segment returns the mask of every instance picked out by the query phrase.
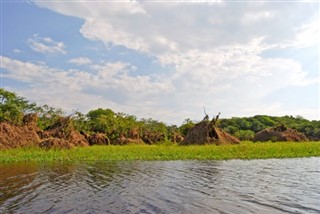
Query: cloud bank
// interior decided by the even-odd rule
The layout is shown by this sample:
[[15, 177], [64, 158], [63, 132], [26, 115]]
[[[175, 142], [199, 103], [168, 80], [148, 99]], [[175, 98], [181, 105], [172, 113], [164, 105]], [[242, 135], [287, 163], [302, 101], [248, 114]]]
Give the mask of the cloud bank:
[[[209, 3], [147, 2], [132, 1], [124, 2], [95, 2], [33, 1], [39, 8], [46, 8], [64, 15], [81, 18], [84, 22], [79, 31], [82, 36], [88, 40], [102, 42], [108, 50], [119, 46], [154, 59], [154, 63], [162, 67], [167, 72], [158, 72], [151, 70], [143, 74], [139, 73], [140, 66], [123, 61], [106, 60], [97, 62], [87, 57], [80, 56], [67, 60], [69, 64], [90, 66], [86, 71], [71, 69], [58, 69], [17, 60], [2, 56], [3, 63], [2, 67], [9, 71], [4, 77], [28, 83], [30, 88], [26, 94], [36, 97], [42, 97], [41, 101], [51, 103], [50, 99], [44, 99], [49, 94], [53, 97], [61, 97], [54, 104], [68, 109], [77, 107], [84, 111], [96, 107], [113, 108], [117, 111], [123, 111], [143, 117], [149, 116], [169, 122], [181, 123], [184, 118], [200, 119], [203, 115], [201, 106], [206, 106], [208, 112], [214, 113], [221, 111], [225, 117], [261, 114], [277, 115], [290, 114], [320, 119], [318, 111], [315, 107], [287, 108], [280, 102], [267, 102], [265, 98], [282, 89], [306, 86], [319, 83], [318, 78], [310, 77], [300, 61], [293, 58], [274, 56], [265, 57], [264, 53], [271, 51], [299, 50], [308, 47], [318, 47], [319, 41], [318, 14], [313, 3], [270, 3], [266, 2], [244, 3], [218, 1]], [[33, 50], [43, 53], [57, 53], [66, 54], [64, 42], [54, 42], [50, 37], [43, 38], [35, 35], [27, 41]], [[36, 96], [31, 94], [44, 85], [48, 91]]]

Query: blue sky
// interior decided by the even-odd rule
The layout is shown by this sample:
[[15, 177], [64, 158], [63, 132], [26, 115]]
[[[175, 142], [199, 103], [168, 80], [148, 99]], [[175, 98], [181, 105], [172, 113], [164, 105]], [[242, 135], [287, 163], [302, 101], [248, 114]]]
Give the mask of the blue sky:
[[181, 124], [185, 118], [200, 120], [203, 116], [203, 105], [211, 116], [220, 112], [224, 118], [235, 116], [250, 116], [261, 114], [278, 116], [287, 115], [299, 115], [312, 120], [320, 120], [319, 99], [319, 1], [282, 2], [209, 1], [205, 2], [120, 1], [7, 1], [1, 0], [1, 87], [13, 91], [35, 102], [61, 108], [67, 112], [79, 110], [85, 113], [90, 110], [101, 107], [136, 115], [140, 118], [153, 118], [172, 124]]

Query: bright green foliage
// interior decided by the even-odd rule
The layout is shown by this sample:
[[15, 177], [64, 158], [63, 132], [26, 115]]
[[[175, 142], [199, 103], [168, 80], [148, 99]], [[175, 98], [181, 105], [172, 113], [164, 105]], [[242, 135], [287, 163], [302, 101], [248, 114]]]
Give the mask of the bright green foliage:
[[256, 133], [266, 128], [269, 128], [274, 126], [283, 124], [287, 127], [295, 129], [300, 132], [306, 135], [308, 139], [315, 140], [320, 140], [320, 121], [311, 121], [307, 120], [300, 116], [295, 117], [291, 116], [276, 117], [263, 115], [257, 115], [253, 117], [236, 118], [236, 117], [229, 119], [220, 119], [220, 127], [225, 131], [238, 137], [241, 136], [240, 139], [244, 137], [245, 133], [250, 133], [246, 131], [252, 131]]
[[36, 111], [36, 105], [35, 103], [31, 103], [24, 98], [22, 97], [17, 96], [14, 92], [10, 92], [0, 88], [0, 122], [7, 121], [11, 122], [15, 124], [20, 124], [25, 113], [28, 113]]
[[106, 133], [111, 134], [116, 127], [116, 116], [114, 112], [113, 111], [109, 109], [105, 109], [99, 108], [100, 109], [93, 110], [88, 112], [87, 116], [89, 120], [89, 122], [90, 130], [94, 132]]
[[234, 136], [243, 141], [244, 140], [252, 140], [254, 136], [254, 132], [250, 130], [238, 130], [240, 131], [236, 131], [234, 134]]
[[166, 135], [167, 133], [167, 127], [165, 123], [157, 121], [158, 120], [154, 120], [150, 118], [148, 119], [143, 119], [141, 120], [142, 124], [142, 127], [143, 131], [155, 133], [160, 133]]
[[75, 129], [80, 132], [81, 131], [85, 132], [89, 132], [90, 127], [89, 126], [88, 117], [82, 113], [78, 111], [75, 111], [72, 116], [72, 122]]
[[167, 141], [169, 136], [168, 129], [167, 125], [164, 123], [150, 118], [148, 119], [142, 119], [141, 122], [142, 138], [145, 142], [146, 143], [150, 144], [157, 143], [163, 143]]

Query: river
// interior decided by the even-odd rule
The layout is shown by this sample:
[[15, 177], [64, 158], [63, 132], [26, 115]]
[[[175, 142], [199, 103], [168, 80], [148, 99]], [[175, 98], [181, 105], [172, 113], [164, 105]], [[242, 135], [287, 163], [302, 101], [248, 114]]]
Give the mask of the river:
[[0, 164], [0, 213], [246, 213], [320, 213], [320, 158], [302, 158], [298, 159], [237, 160], [219, 161], [132, 161], [100, 162], [40, 164]]

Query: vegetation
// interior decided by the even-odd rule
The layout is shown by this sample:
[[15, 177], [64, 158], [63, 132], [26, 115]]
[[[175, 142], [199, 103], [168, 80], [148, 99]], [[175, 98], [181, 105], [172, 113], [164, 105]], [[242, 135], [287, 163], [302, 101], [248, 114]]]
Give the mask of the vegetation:
[[261, 115], [257, 115], [253, 117], [245, 117], [241, 118], [237, 117], [234, 117], [230, 119], [220, 119], [220, 127], [227, 132], [236, 136], [241, 140], [252, 140], [254, 134], [266, 128], [272, 127], [276, 125], [285, 125], [285, 126], [296, 130], [306, 135], [308, 139], [315, 140], [320, 140], [320, 121], [310, 121], [300, 116], [292, 117], [294, 116], [286, 116], [280, 117]]
[[20, 124], [25, 113], [27, 113], [31, 111], [36, 111], [37, 108], [35, 103], [31, 103], [24, 98], [22, 97], [17, 96], [15, 93], [7, 91], [1, 88], [0, 89], [0, 122], [7, 121], [9, 121], [16, 124]]
[[[100, 133], [104, 134], [112, 142], [122, 137], [129, 138], [135, 136], [141, 139], [148, 144], [157, 144], [173, 142], [176, 135], [186, 136], [189, 130], [194, 126], [196, 122], [190, 119], [186, 119], [181, 126], [169, 126], [162, 122], [151, 119], [138, 119], [134, 116], [123, 113], [116, 113], [110, 109], [97, 108], [99, 109], [92, 110], [85, 114], [76, 111], [70, 116], [74, 127], [80, 132], [89, 134]], [[310, 121], [299, 116], [294, 117], [290, 116], [277, 117], [262, 115], [257, 115], [253, 117], [234, 117], [230, 119], [220, 119], [218, 125], [222, 129], [228, 133], [237, 137], [241, 140], [252, 140], [255, 133], [269, 127], [282, 124], [303, 133], [311, 140], [320, 140], [320, 121]], [[46, 105], [40, 106], [23, 98], [12, 92], [0, 88], [0, 122], [6, 121], [15, 124], [22, 124], [22, 119], [24, 114], [33, 112], [38, 114], [39, 118], [37, 124], [40, 129], [45, 130], [49, 128], [60, 118], [67, 115], [61, 109], [57, 109]]]
[[215, 160], [238, 159], [248, 159], [283, 158], [294, 158], [303, 157], [320, 156], [320, 147], [318, 142], [292, 143], [293, 142], [271, 143], [261, 143], [243, 142], [238, 145], [230, 145], [218, 146], [214, 145], [196, 146], [159, 145], [137, 145], [115, 146], [101, 146], [79, 147], [69, 150], [50, 150], [46, 151], [39, 148], [27, 148], [0, 150], [0, 162], [23, 162], [30, 161], [34, 162], [53, 161], [68, 161], [72, 162], [87, 161], [99, 161], [106, 160], [110, 161], [123, 160]]

